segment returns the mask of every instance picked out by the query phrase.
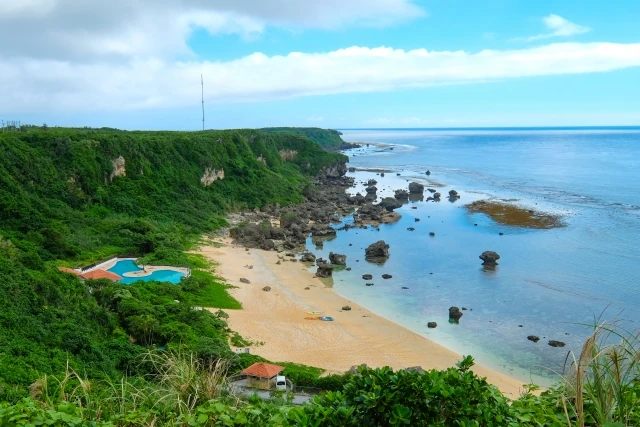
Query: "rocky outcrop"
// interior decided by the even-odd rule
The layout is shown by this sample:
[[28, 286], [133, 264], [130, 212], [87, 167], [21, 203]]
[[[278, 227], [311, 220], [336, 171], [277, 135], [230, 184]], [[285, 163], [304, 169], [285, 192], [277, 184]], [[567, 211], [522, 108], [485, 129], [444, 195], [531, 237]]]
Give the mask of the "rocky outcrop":
[[564, 347], [566, 344], [563, 342], [562, 341], [550, 340], [548, 343], [549, 346], [556, 347]]
[[454, 319], [452, 320], [458, 321], [463, 315], [459, 308], [454, 306], [449, 308], [449, 319]]
[[377, 205], [382, 207], [389, 212], [391, 212], [395, 209], [402, 207], [402, 203], [398, 200], [395, 198], [389, 197], [382, 199], [382, 201]]
[[117, 158], [112, 160], [112, 167], [113, 167], [109, 180], [111, 181], [115, 177], [126, 176], [126, 169], [125, 160], [121, 155]]
[[440, 200], [441, 197], [441, 193], [437, 192], [436, 192], [432, 194], [434, 195], [433, 196], [434, 200]]
[[460, 198], [460, 197], [459, 193], [455, 190], [450, 190], [448, 194], [450, 199], [456, 199]]
[[311, 263], [315, 262], [316, 258], [316, 257], [313, 253], [309, 252], [304, 252], [306, 253], [303, 253], [300, 259], [301, 262], [311, 262]]
[[221, 180], [225, 178], [225, 174], [224, 169], [217, 170], [211, 168], [207, 168], [204, 173], [200, 180], [201, 184], [206, 187], [210, 186], [214, 182], [219, 179]]
[[375, 194], [377, 191], [377, 187], [373, 186], [367, 186], [365, 190], [367, 194]]
[[338, 235], [336, 229], [329, 227], [324, 227], [320, 228], [317, 228], [313, 230], [312, 230], [311, 234], [315, 237], [321, 237], [334, 236]]
[[317, 263], [318, 268], [316, 272], [316, 276], [318, 277], [327, 278], [332, 276], [332, 271], [333, 273], [334, 266], [329, 263], [323, 262], [321, 263]]
[[417, 182], [411, 182], [409, 185], [409, 192], [413, 194], [423, 194], [424, 192], [424, 185]]
[[382, 260], [386, 260], [390, 256], [389, 251], [389, 245], [383, 240], [374, 243], [365, 249], [365, 258], [370, 261]]
[[335, 265], [346, 265], [346, 260], [347, 256], [345, 255], [330, 252], [329, 257], [330, 262]]
[[500, 259], [500, 255], [497, 253], [493, 251], [485, 251], [478, 257], [483, 261], [483, 265], [492, 266], [498, 265], [497, 261]]
[[279, 155], [282, 161], [293, 160], [295, 159], [298, 153], [297, 151], [293, 150], [279, 150]]
[[400, 189], [396, 190], [395, 191], [394, 197], [399, 200], [408, 200], [409, 198], [409, 194], [406, 190]]
[[369, 179], [367, 182], [367, 186], [373, 186], [377, 184], [377, 181], [374, 179]]

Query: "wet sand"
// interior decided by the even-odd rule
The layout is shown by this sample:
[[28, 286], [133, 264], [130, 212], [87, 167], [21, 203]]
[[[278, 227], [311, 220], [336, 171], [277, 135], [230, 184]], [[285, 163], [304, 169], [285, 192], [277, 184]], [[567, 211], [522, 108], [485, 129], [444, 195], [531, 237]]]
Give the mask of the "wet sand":
[[[443, 369], [453, 366], [461, 359], [460, 355], [358, 305], [344, 298], [312, 275], [303, 263], [287, 261], [278, 265], [278, 253], [253, 249], [249, 251], [232, 245], [229, 240], [222, 241], [222, 247], [202, 246], [198, 252], [217, 263], [216, 273], [238, 288], [230, 290], [231, 294], [242, 303], [244, 310], [227, 310], [230, 328], [249, 340], [265, 344], [251, 347], [251, 352], [273, 361], [290, 361], [324, 368], [330, 373], [343, 373], [352, 366], [364, 363], [371, 367], [391, 366], [396, 369], [418, 366], [428, 369]], [[475, 366], [474, 371], [511, 397], [517, 397], [522, 389], [522, 383], [514, 378], [481, 366]], [[333, 317], [333, 322], [306, 319], [310, 311]], [[349, 312], [340, 309], [347, 304], [352, 308]], [[247, 278], [251, 284], [240, 283], [240, 278]], [[261, 290], [266, 286], [272, 287], [269, 293]]]

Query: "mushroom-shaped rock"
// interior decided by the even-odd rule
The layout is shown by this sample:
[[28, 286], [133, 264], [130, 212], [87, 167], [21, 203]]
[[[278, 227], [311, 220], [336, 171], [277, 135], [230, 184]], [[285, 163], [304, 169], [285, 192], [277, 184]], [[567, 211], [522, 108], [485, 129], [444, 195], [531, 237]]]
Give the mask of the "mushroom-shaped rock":
[[389, 197], [382, 199], [382, 201], [377, 205], [382, 207], [385, 209], [389, 212], [393, 211], [394, 209], [402, 207], [402, 203], [397, 200], [396, 198]]
[[535, 343], [536, 343], [541, 339], [537, 336], [533, 335], [529, 335], [528, 337], [527, 335], [527, 339]]
[[420, 194], [424, 193], [424, 185], [417, 182], [411, 182], [409, 185], [409, 192], [413, 194]]
[[271, 287], [270, 286], [266, 286], [261, 289], [266, 292], [267, 292], [271, 291]]
[[330, 262], [335, 265], [346, 265], [346, 260], [347, 256], [345, 255], [330, 252], [329, 257]]
[[442, 195], [438, 192], [436, 192], [433, 194], [433, 198], [436, 200], [439, 200], [441, 196]]
[[304, 252], [306, 253], [303, 253], [300, 259], [301, 262], [315, 262], [316, 258], [316, 257], [313, 253], [309, 252]]
[[427, 324], [428, 328], [436, 328], [437, 326], [437, 322], [428, 322]]
[[368, 186], [365, 190], [367, 194], [375, 194], [377, 191], [377, 187], [373, 186]]
[[494, 266], [498, 264], [497, 262], [500, 258], [499, 254], [493, 251], [485, 251], [478, 257], [483, 261], [483, 265], [487, 265]]
[[450, 307], [449, 310], [449, 317], [450, 319], [459, 320], [463, 315], [463, 314], [458, 307]]
[[385, 259], [389, 257], [389, 245], [383, 240], [374, 243], [365, 249], [365, 259]]
[[377, 181], [374, 179], [370, 179], [369, 181], [368, 179], [367, 185], [369, 186], [373, 186], [377, 184]]
[[345, 306], [343, 306], [342, 309], [344, 311], [350, 311], [351, 309], [351, 307], [347, 305]]
[[370, 274], [366, 274], [362, 275], [362, 277], [364, 280], [370, 280], [374, 277]]
[[450, 190], [449, 193], [448, 192], [450, 198], [458, 198], [460, 197], [458, 192], [455, 190]]
[[395, 191], [394, 197], [399, 200], [408, 200], [409, 196], [409, 194], [406, 190], [400, 189], [396, 190]]
[[316, 276], [324, 278], [331, 277], [334, 266], [332, 264], [326, 263], [322, 263], [318, 264], [318, 268], [316, 272]]
[[548, 343], [549, 346], [556, 347], [564, 347], [565, 345], [565, 343], [561, 341], [551, 340]]

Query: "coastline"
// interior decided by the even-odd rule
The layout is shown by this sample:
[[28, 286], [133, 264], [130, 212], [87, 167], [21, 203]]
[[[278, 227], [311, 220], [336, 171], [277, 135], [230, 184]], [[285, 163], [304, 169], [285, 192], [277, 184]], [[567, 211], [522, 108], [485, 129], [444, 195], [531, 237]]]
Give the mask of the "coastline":
[[[217, 239], [216, 244], [200, 247], [197, 252], [218, 264], [216, 272], [237, 288], [230, 290], [231, 295], [243, 304], [244, 310], [227, 310], [229, 327], [247, 339], [265, 344], [252, 347], [252, 352], [274, 361], [288, 361], [320, 367], [331, 373], [343, 373], [354, 365], [366, 364], [371, 367], [391, 366], [395, 370], [419, 365], [425, 369], [444, 369], [454, 366], [462, 356], [402, 326], [376, 314], [343, 297], [313, 276], [301, 262], [282, 262], [278, 266], [279, 253], [254, 249], [248, 250], [232, 245], [230, 239]], [[477, 364], [473, 370], [513, 399], [523, 390], [521, 381]], [[335, 319], [331, 322], [305, 319], [308, 311], [318, 311]], [[341, 311], [344, 305], [352, 306], [350, 311]], [[251, 283], [241, 283], [239, 278], [247, 278]], [[261, 289], [266, 286], [272, 287], [268, 293]]]

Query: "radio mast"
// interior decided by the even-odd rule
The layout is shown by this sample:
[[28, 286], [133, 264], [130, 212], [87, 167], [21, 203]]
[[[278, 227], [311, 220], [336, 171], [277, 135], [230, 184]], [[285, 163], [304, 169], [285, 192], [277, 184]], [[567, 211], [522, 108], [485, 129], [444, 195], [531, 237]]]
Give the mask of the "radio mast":
[[204, 91], [203, 76], [201, 73], [201, 79], [202, 97], [202, 129], [204, 132], [205, 128], [205, 124], [204, 105]]

